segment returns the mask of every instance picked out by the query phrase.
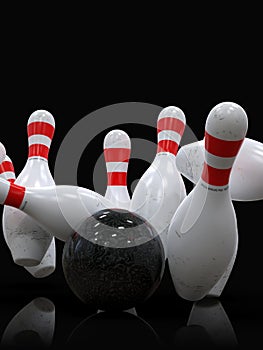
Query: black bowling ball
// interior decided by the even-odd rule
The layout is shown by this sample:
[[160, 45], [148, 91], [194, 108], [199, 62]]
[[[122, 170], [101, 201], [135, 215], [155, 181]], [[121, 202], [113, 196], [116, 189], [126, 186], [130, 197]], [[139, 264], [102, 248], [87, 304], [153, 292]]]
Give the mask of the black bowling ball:
[[109, 311], [130, 309], [143, 303], [155, 292], [161, 281], [165, 265], [165, 258], [163, 246], [159, 236], [153, 227], [141, 217], [126, 210], [118, 209], [106, 209], [98, 212], [85, 220], [80, 226], [76, 233], [71, 236], [65, 243], [62, 256], [62, 264], [65, 278], [70, 288], [77, 297], [90, 308]]

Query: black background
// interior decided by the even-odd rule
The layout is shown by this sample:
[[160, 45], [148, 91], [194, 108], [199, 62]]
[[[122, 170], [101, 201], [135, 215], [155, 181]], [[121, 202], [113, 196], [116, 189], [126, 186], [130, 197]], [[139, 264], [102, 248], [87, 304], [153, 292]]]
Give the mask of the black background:
[[[176, 105], [185, 112], [188, 124], [200, 140], [203, 136], [205, 121], [208, 113], [213, 106], [222, 101], [232, 101], [240, 104], [247, 111], [249, 122], [247, 137], [263, 142], [261, 126], [262, 112], [262, 100], [259, 83], [262, 77], [261, 70], [256, 67], [254, 59], [258, 57], [252, 46], [231, 45], [231, 38], [228, 47], [218, 46], [201, 57], [193, 45], [188, 56], [183, 60], [178, 52], [172, 53], [159, 45], [159, 50], [165, 53], [162, 61], [152, 61], [151, 57], [147, 58], [138, 51], [133, 60], [128, 61], [129, 48], [120, 51], [116, 58], [112, 59], [111, 53], [115, 46], [101, 52], [67, 47], [58, 57], [53, 50], [47, 48], [41, 38], [40, 42], [44, 45], [17, 48], [14, 54], [4, 55], [5, 60], [2, 67], [1, 122], [0, 141], [6, 146], [7, 152], [13, 161], [17, 174], [23, 169], [27, 156], [27, 146], [26, 125], [28, 117], [35, 109], [46, 109], [52, 113], [56, 121], [56, 129], [50, 152], [49, 162], [52, 173], [58, 148], [66, 134], [75, 123], [90, 112], [113, 103], [130, 102], [145, 102], [161, 106]], [[262, 271], [262, 201], [256, 202], [234, 202], [239, 228], [239, 250], [233, 271], [220, 300], [233, 326], [240, 346], [246, 347], [252, 343], [260, 340], [260, 330], [262, 307], [261, 299], [263, 288], [261, 281]], [[14, 264], [3, 237], [0, 244], [1, 274], [0, 282], [1, 308], [0, 337], [8, 323], [17, 312], [34, 298], [41, 296], [51, 299], [56, 306], [56, 326], [53, 345], [63, 345], [76, 326], [88, 316], [88, 311], [72, 293], [65, 282], [61, 265], [63, 242], [57, 241], [57, 269], [52, 275], [44, 279], [35, 279], [24, 269]], [[176, 346], [175, 332], [186, 324], [193, 303], [178, 298], [173, 287], [167, 267], [162, 283], [156, 292], [137, 313], [155, 329], [163, 344]], [[92, 184], [80, 175], [81, 186], [92, 188]], [[252, 57], [252, 62], [244, 59], [244, 51]], [[138, 343], [143, 342], [144, 332], [139, 333]], [[69, 53], [79, 58], [74, 60], [68, 57]], [[142, 170], [133, 168], [134, 175]], [[166, 57], [171, 59], [167, 68]], [[65, 172], [67, 167], [67, 161], [65, 156]]]

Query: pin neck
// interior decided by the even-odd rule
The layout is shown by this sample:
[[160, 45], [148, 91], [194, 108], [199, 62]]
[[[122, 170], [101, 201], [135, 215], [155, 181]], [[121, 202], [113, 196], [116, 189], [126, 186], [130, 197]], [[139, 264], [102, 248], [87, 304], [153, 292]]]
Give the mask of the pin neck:
[[179, 145], [174, 141], [170, 140], [162, 140], [158, 142], [157, 149], [157, 154], [170, 154], [176, 156], [177, 154]]
[[162, 157], [160, 156], [167, 157], [168, 157], [172, 159], [175, 159], [176, 155], [170, 152], [165, 152], [159, 151], [161, 152], [157, 152], [156, 157]]
[[205, 159], [202, 173], [201, 177], [204, 182], [209, 185], [220, 188], [228, 187], [230, 176], [233, 164], [235, 160], [237, 154], [242, 144], [243, 140], [238, 140], [232, 141], [220, 139], [210, 134], [206, 130], [205, 135]]
[[49, 151], [49, 147], [46, 146], [42, 144], [34, 144], [30, 146], [29, 147], [28, 154], [28, 158], [35, 157], [43, 158], [47, 160], [48, 159]]
[[125, 172], [108, 172], [107, 175], [107, 186], [127, 186], [127, 173]]
[[37, 161], [41, 161], [47, 163], [48, 163], [48, 159], [44, 157], [40, 156], [32, 156], [28, 157], [28, 162], [31, 161], [29, 162]]

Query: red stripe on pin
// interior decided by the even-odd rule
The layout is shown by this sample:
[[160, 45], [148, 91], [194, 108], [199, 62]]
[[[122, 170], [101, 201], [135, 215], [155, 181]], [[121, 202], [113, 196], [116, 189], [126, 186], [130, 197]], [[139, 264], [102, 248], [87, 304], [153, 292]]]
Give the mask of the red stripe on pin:
[[51, 124], [44, 122], [31, 122], [27, 127], [28, 138], [29, 136], [40, 134], [49, 137], [51, 140], [53, 137], [55, 129]]
[[173, 154], [176, 155], [178, 150], [178, 145], [175, 141], [169, 140], [162, 140], [158, 142], [157, 153], [164, 152], [168, 152]]
[[25, 192], [25, 187], [19, 186], [15, 184], [10, 183], [10, 188], [4, 204], [6, 205], [10, 205], [14, 207], [19, 208], [21, 205], [24, 198]]
[[32, 144], [29, 148], [28, 154], [28, 158], [33, 157], [42, 157], [46, 159], [48, 158], [49, 149], [50, 148], [42, 144]]
[[216, 156], [223, 157], [235, 157], [237, 154], [241, 146], [244, 139], [236, 141], [230, 141], [219, 139], [205, 132], [205, 149], [210, 153]]
[[130, 157], [131, 150], [128, 148], [106, 148], [104, 149], [104, 153], [105, 161], [108, 162], [128, 162]]
[[108, 186], [126, 186], [127, 184], [127, 173], [125, 172], [108, 172], [107, 174], [108, 182]]
[[9, 161], [3, 161], [0, 165], [0, 174], [4, 173], [5, 172], [13, 172], [14, 174], [14, 169], [13, 164]]
[[201, 177], [207, 184], [209, 184], [215, 186], [224, 186], [228, 184], [231, 171], [232, 168], [226, 169], [219, 169], [209, 166], [205, 161], [204, 163], [203, 171]]
[[158, 120], [157, 125], [157, 131], [158, 133], [163, 130], [171, 130], [176, 132], [182, 136], [184, 132], [185, 127], [185, 123], [184, 122], [180, 120], [175, 118], [168, 117], [166, 118], [162, 118]]

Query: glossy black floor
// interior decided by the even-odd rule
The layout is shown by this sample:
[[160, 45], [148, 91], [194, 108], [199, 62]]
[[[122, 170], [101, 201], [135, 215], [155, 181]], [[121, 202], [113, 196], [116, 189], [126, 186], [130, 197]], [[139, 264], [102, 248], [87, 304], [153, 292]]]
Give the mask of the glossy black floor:
[[[201, 347], [210, 349], [217, 348], [244, 348], [261, 342], [262, 314], [263, 308], [258, 296], [244, 296], [241, 291], [234, 296], [230, 280], [220, 299], [204, 299], [198, 303], [194, 303], [181, 299], [175, 292], [170, 277], [168, 265], [167, 264], [162, 282], [155, 294], [142, 305], [136, 309], [117, 314], [102, 313], [87, 309], [71, 292], [67, 286], [62, 275], [54, 282], [54, 278], [50, 276], [43, 280], [33, 280], [27, 276], [23, 282], [13, 280], [11, 275], [8, 284], [1, 286], [0, 295], [0, 348], [53, 348], [65, 347], [71, 349], [75, 346], [89, 348], [135, 349], [144, 347], [149, 349], [154, 348], [180, 349]], [[55, 274], [61, 273], [59, 264]], [[235, 278], [235, 271], [233, 271], [233, 281]]]

